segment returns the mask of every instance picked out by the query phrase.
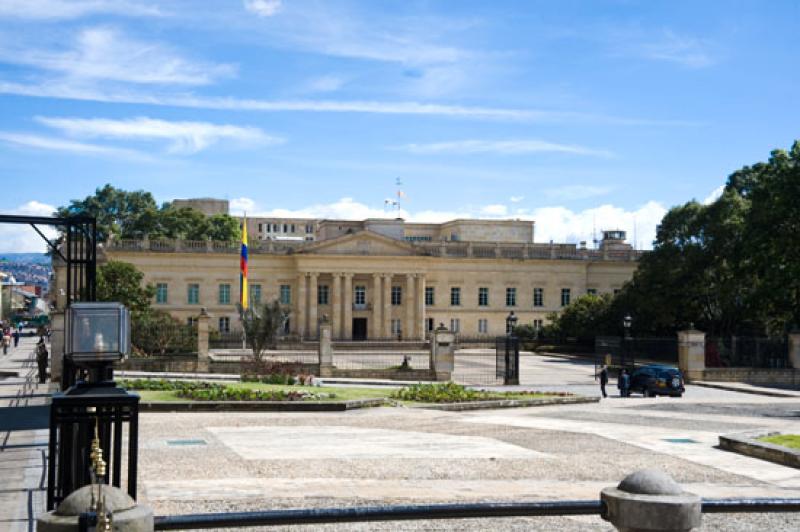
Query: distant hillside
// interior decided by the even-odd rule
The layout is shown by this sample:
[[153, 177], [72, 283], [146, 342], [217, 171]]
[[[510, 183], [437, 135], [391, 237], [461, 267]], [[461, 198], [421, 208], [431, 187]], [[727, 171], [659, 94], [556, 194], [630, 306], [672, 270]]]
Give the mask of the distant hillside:
[[45, 264], [49, 265], [52, 261], [48, 255], [41, 253], [0, 253], [0, 265], [4, 262], [30, 264]]

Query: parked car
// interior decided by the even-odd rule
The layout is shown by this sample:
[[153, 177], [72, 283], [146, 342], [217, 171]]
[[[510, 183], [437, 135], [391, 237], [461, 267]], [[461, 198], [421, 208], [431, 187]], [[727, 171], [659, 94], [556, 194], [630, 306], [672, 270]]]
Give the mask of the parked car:
[[668, 395], [676, 397], [681, 397], [685, 390], [683, 377], [679, 369], [671, 366], [652, 364], [637, 368], [632, 374], [630, 388], [631, 392], [637, 392], [641, 393], [646, 397], [652, 397], [658, 395]]

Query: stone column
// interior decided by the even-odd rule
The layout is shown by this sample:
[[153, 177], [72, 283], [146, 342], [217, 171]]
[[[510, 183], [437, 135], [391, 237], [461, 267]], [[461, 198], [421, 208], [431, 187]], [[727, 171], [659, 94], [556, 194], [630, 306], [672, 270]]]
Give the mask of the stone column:
[[382, 312], [381, 289], [381, 274], [375, 272], [372, 276], [372, 319], [370, 337], [376, 339], [382, 337]]
[[205, 307], [203, 307], [197, 319], [198, 348], [197, 371], [200, 372], [207, 372], [209, 369], [210, 356], [209, 358], [209, 325], [210, 317]]
[[353, 286], [352, 284], [353, 274], [344, 274], [343, 299], [343, 334], [345, 338], [352, 339], [352, 322], [353, 300]]
[[392, 314], [391, 310], [391, 292], [392, 278], [391, 274], [384, 274], [383, 279], [383, 297], [382, 295], [383, 302], [382, 337], [387, 338], [392, 336], [391, 329], [391, 318]]
[[307, 295], [306, 290], [306, 272], [299, 272], [297, 280], [297, 295], [295, 303], [296, 313], [296, 317], [295, 321], [297, 334], [302, 339], [306, 332], [306, 320], [307, 316], [306, 311], [306, 299]]
[[50, 365], [51, 382], [60, 384], [63, 370], [63, 359], [65, 351], [65, 315], [63, 310], [51, 312], [50, 317], [51, 322], [50, 353], [51, 360]]
[[425, 290], [426, 282], [424, 274], [417, 274], [416, 295], [416, 324], [417, 328], [416, 335], [419, 340], [424, 340], [426, 332], [425, 328], [426, 322]]
[[434, 331], [431, 343], [431, 368], [437, 381], [450, 381], [454, 369], [454, 361], [455, 335], [442, 325], [441, 325]]
[[332, 333], [334, 338], [341, 337], [341, 298], [340, 300], [341, 292], [341, 273], [333, 273], [333, 285], [331, 293], [331, 319]]
[[308, 335], [312, 338], [319, 338], [318, 307], [318, 273], [314, 272], [309, 274], [309, 280], [308, 299], [309, 303], [308, 314]]
[[679, 367], [686, 381], [702, 380], [704, 376], [705, 364], [705, 333], [701, 331], [691, 329], [678, 332], [679, 362]]
[[326, 320], [319, 323], [319, 349], [318, 353], [319, 357], [320, 373], [321, 377], [331, 376], [333, 372], [333, 359], [332, 336], [332, 325]]
[[788, 336], [788, 357], [791, 368], [800, 369], [800, 332], [792, 331]]
[[411, 339], [415, 337], [416, 333], [414, 324], [415, 324], [414, 316], [415, 312], [415, 301], [416, 297], [414, 287], [415, 283], [414, 274], [407, 274], [406, 279], [405, 294], [403, 294], [405, 313], [405, 323], [403, 329], [403, 339]]

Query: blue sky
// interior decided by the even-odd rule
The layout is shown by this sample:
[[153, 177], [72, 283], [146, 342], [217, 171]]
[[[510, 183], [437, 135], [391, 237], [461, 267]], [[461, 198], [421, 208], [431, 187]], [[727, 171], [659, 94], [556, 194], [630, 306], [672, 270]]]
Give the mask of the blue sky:
[[[669, 206], [711, 196], [733, 169], [765, 159], [773, 148], [787, 148], [799, 135], [797, 59], [800, 2], [510, 1], [365, 1], [243, 0], [214, 1], [124, 0], [4, 0], [0, 5], [0, 212], [43, 214], [104, 184], [151, 191], [160, 202], [179, 197], [213, 196], [230, 199], [236, 213], [358, 218], [393, 215], [384, 202], [395, 194], [397, 177], [403, 181], [402, 217], [423, 222], [457, 217], [522, 218], [536, 221], [536, 241], [590, 241], [593, 228], [625, 228], [640, 247], [649, 247], [656, 224]], [[37, 240], [5, 228], [0, 233], [1, 251], [40, 249]]]

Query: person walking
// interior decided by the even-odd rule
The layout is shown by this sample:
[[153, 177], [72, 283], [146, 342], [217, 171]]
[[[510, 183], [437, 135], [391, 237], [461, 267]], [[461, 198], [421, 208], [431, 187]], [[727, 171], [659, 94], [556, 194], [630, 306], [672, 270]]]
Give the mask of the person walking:
[[608, 367], [604, 364], [600, 366], [599, 376], [601, 393], [603, 398], [607, 398], [606, 386], [608, 382]]
[[8, 354], [8, 349], [11, 343], [11, 338], [10, 331], [7, 327], [3, 332], [2, 342], [3, 346], [3, 354], [6, 355]]
[[48, 362], [49, 354], [42, 336], [36, 346], [36, 356], [38, 369], [39, 383], [43, 384], [46, 383]]
[[14, 348], [17, 348], [19, 343], [20, 335], [20, 328], [18, 327], [16, 328], [15, 328], [13, 332], [13, 336]]
[[618, 380], [618, 387], [620, 390], [620, 397], [629, 397], [630, 383], [630, 376], [627, 371], [627, 370], [623, 368], [620, 373]]

